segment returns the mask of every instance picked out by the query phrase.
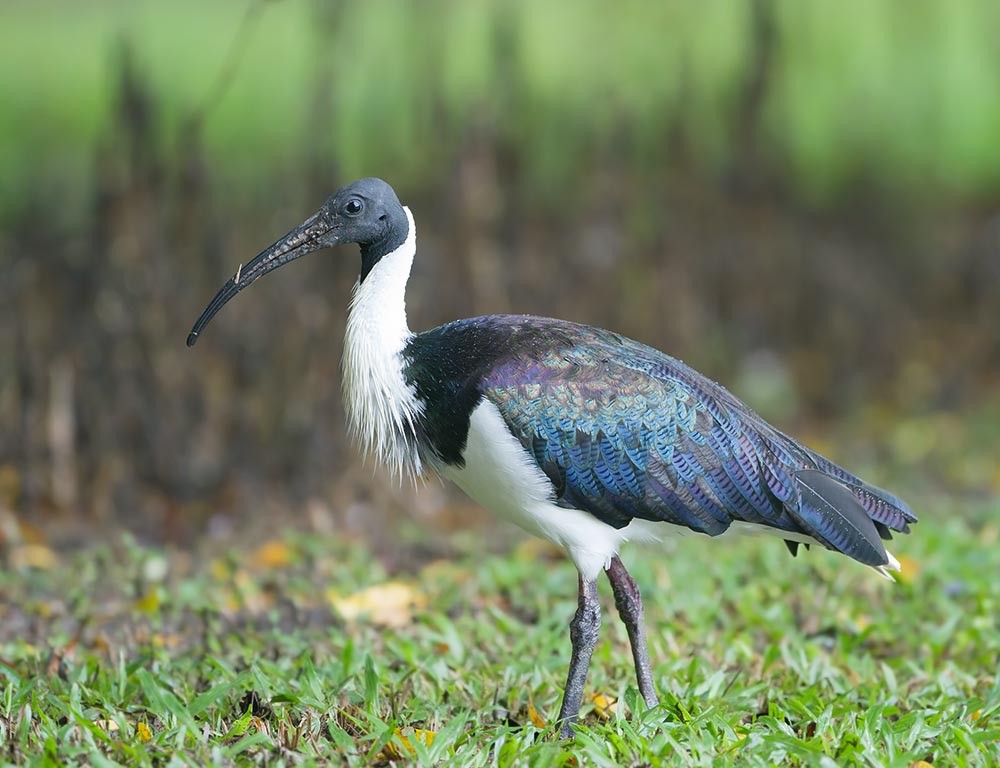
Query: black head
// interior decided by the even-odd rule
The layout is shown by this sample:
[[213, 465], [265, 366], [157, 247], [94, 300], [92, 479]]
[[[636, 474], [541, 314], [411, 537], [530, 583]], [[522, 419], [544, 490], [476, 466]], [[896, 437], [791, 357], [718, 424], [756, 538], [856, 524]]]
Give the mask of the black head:
[[404, 243], [409, 233], [409, 220], [392, 187], [378, 178], [365, 178], [343, 187], [328, 199], [319, 211], [238, 269], [235, 275], [223, 286], [198, 319], [187, 339], [187, 345], [192, 347], [203, 329], [219, 310], [240, 291], [265, 274], [295, 259], [317, 250], [341, 244], [356, 243], [360, 245], [362, 258], [360, 281], [364, 280], [379, 261]]
[[391, 186], [379, 178], [365, 178], [345, 186], [328, 199], [320, 213], [326, 213], [338, 233], [338, 243], [357, 243], [361, 246], [362, 263], [360, 281], [364, 280], [381, 258], [402, 245], [408, 235], [409, 225], [404, 209]]

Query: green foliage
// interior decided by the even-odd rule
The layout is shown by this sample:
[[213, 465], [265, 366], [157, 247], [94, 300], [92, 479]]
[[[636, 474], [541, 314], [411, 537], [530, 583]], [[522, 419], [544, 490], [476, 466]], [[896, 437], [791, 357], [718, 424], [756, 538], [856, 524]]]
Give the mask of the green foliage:
[[[129, 545], [83, 553], [49, 571], [3, 572], [0, 585], [5, 605], [0, 651], [0, 759], [36, 766], [78, 761], [100, 764], [368, 764], [393, 760], [420, 765], [738, 765], [907, 766], [918, 760], [954, 766], [991, 764], [1000, 759], [1000, 686], [996, 681], [998, 590], [995, 575], [1000, 567], [996, 522], [978, 530], [952, 520], [947, 501], [935, 500], [938, 513], [892, 547], [905, 563], [903, 581], [891, 585], [825, 551], [790, 558], [777, 540], [745, 540], [728, 544], [690, 537], [667, 549], [626, 553], [646, 597], [650, 647], [662, 704], [646, 712], [635, 689], [626, 635], [604, 593], [605, 621], [587, 689], [608, 699], [584, 706], [583, 723], [572, 742], [558, 742], [553, 725], [568, 657], [567, 621], [573, 610], [575, 581], [571, 566], [532, 544], [500, 557], [473, 550], [396, 577], [430, 599], [392, 627], [344, 622], [332, 608], [337, 598], [388, 578], [363, 547], [336, 537], [295, 537], [254, 550], [227, 552], [196, 568], [184, 553], [169, 555]], [[142, 598], [164, 558], [169, 564], [155, 608]]]
[[[450, 160], [473, 126], [489, 125], [519, 149], [532, 188], [573, 187], [582, 157], [613, 146], [638, 168], [661, 169], [671, 159], [723, 170], [754, 142], [810, 196], [829, 199], [860, 180], [919, 195], [951, 191], [975, 198], [998, 190], [1000, 166], [994, 138], [1000, 133], [1000, 101], [989, 96], [1000, 89], [1000, 6], [990, 0], [918, 3], [738, 3], [557, 2], [459, 1], [327, 4], [302, 0], [201, 3], [172, 3], [23, 3], [6, 5], [0, 35], [0, 171], [7, 199], [28, 179], [51, 172], [77, 184], [113, 110], [123, 42], [131, 47], [138, 74], [158, 96], [151, 122], [171, 145], [180, 141], [184, 124], [212, 97], [233, 41], [237, 41], [235, 78], [208, 112], [205, 139], [210, 154], [229, 177], [257, 178], [328, 151], [344, 179], [375, 173], [401, 180], [424, 179]], [[249, 7], [259, 19], [243, 38], [237, 33]]]

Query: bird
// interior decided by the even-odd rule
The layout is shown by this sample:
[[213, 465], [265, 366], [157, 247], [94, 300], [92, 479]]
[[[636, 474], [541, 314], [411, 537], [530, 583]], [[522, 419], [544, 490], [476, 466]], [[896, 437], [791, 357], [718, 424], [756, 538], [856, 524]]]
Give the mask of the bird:
[[601, 622], [598, 577], [605, 572], [630, 642], [640, 696], [649, 709], [659, 704], [647, 646], [642, 595], [618, 553], [625, 541], [659, 542], [673, 534], [692, 532], [714, 537], [733, 531], [764, 531], [783, 539], [794, 557], [800, 545], [819, 545], [864, 564], [887, 578], [901, 567], [883, 543], [893, 532], [908, 533], [917, 516], [900, 498], [870, 484], [772, 426], [722, 386], [669, 355], [609, 330], [551, 318], [500, 314], [458, 320], [416, 334], [408, 328], [404, 295], [417, 248], [414, 216], [386, 181], [367, 177], [340, 188], [314, 214], [236, 270], [195, 322], [186, 343], [192, 347], [221, 307], [260, 277], [308, 253], [345, 244], [360, 246], [360, 271], [349, 305], [342, 364], [342, 385], [349, 433], [365, 454], [374, 456], [396, 476], [438, 475], [451, 481], [490, 512], [564, 549], [578, 571], [577, 609], [570, 622], [571, 657], [557, 723], [564, 738], [573, 735]]

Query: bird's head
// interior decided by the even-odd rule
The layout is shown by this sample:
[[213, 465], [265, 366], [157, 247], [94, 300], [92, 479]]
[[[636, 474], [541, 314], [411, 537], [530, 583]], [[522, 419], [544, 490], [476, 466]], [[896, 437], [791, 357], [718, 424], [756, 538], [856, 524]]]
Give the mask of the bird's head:
[[202, 331], [223, 306], [240, 291], [265, 274], [291, 261], [314, 251], [342, 244], [356, 243], [360, 245], [362, 259], [360, 281], [364, 280], [379, 261], [404, 243], [409, 233], [409, 220], [392, 187], [381, 179], [365, 178], [345, 186], [332, 195], [317, 212], [238, 269], [219, 291], [198, 319], [187, 339], [187, 346], [193, 346]]

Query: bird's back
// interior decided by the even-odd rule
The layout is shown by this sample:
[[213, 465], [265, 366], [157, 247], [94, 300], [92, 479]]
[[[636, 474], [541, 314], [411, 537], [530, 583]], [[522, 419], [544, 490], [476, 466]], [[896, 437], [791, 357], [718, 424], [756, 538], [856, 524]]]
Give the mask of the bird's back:
[[900, 500], [866, 483], [768, 424], [726, 389], [662, 352], [602, 329], [547, 318], [495, 315], [450, 323], [415, 336], [405, 349], [406, 375], [424, 406], [419, 439], [434, 461], [460, 465], [473, 409], [485, 398], [497, 408], [510, 432], [551, 482], [557, 505], [586, 511], [611, 527], [622, 528], [636, 519], [669, 523], [711, 535], [723, 534], [736, 520], [789, 533], [789, 540], [811, 539], [877, 568], [891, 563], [881, 540], [894, 531], [906, 532], [916, 517]]

